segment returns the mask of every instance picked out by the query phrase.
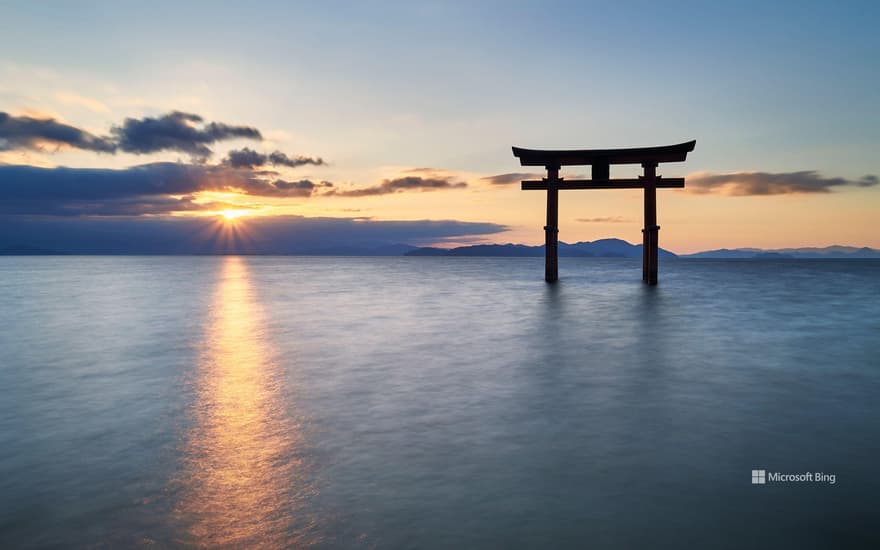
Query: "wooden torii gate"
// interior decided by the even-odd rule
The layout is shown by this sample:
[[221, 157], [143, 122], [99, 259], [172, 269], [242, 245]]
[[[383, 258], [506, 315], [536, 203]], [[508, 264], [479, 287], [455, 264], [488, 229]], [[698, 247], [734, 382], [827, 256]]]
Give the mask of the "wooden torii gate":
[[[545, 230], [545, 281], [552, 282], [558, 281], [558, 191], [573, 189], [623, 189], [640, 188], [644, 190], [643, 269], [642, 281], [652, 285], [657, 284], [658, 258], [658, 233], [660, 228], [657, 224], [656, 207], [656, 188], [684, 188], [684, 178], [663, 178], [656, 174], [657, 164], [665, 162], [682, 162], [686, 160], [687, 153], [695, 149], [696, 140], [668, 146], [621, 149], [569, 150], [537, 150], [512, 147], [514, 156], [519, 158], [522, 166], [545, 166], [547, 177], [539, 181], [522, 181], [522, 190], [547, 190], [547, 212]], [[637, 178], [610, 179], [610, 164], [641, 164], [645, 174]], [[592, 165], [592, 180], [565, 180], [559, 177], [560, 166]]]

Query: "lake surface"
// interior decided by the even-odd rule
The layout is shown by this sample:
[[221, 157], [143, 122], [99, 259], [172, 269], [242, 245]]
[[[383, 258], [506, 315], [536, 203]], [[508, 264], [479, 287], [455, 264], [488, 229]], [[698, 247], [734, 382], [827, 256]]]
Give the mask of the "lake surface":
[[[122, 257], [0, 257], [0, 548], [112, 547], [327, 548], [769, 548], [880, 547], [880, 261], [663, 261], [658, 288], [642, 286], [639, 261], [561, 258], [559, 285], [544, 284], [542, 258]], [[753, 471], [833, 474], [836, 482], [751, 482]]]

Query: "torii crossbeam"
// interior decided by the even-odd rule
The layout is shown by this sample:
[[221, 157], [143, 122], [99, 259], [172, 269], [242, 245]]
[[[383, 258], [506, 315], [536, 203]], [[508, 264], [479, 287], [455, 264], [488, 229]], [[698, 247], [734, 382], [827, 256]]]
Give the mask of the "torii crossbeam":
[[[656, 188], [684, 188], [684, 178], [663, 178], [655, 173], [658, 163], [685, 161], [688, 153], [695, 149], [696, 140], [668, 146], [621, 149], [573, 150], [537, 150], [512, 147], [514, 156], [519, 158], [522, 166], [545, 166], [547, 177], [539, 181], [522, 181], [522, 190], [547, 190], [547, 215], [545, 228], [545, 281], [552, 282], [558, 281], [558, 191], [572, 189], [625, 189], [640, 188], [644, 190], [643, 269], [643, 282], [657, 285], [658, 257], [658, 231], [656, 208]], [[619, 179], [610, 179], [610, 164], [641, 164], [645, 174], [637, 178]], [[559, 177], [560, 166], [592, 165], [592, 180], [565, 180]]]

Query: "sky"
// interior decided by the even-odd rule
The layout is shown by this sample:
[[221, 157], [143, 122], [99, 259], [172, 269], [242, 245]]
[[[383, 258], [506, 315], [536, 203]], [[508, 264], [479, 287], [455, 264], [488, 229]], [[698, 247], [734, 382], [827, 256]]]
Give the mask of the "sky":
[[[850, 245], [880, 248], [876, 219], [880, 200], [880, 40], [876, 32], [880, 6], [872, 2], [332, 2], [57, 2], [0, 2], [0, 246], [23, 244], [72, 251], [160, 250], [170, 242], [217, 243], [217, 230], [236, 242], [252, 242], [253, 251], [299, 251], [322, 244], [408, 244], [448, 246], [491, 242], [542, 243], [545, 211], [544, 192], [519, 190], [519, 180], [540, 178], [542, 171], [520, 166], [510, 146], [565, 149], [649, 146], [698, 141], [686, 162], [660, 165], [660, 175], [686, 177], [686, 189], [657, 191], [661, 247], [680, 253], [719, 248]], [[615, 237], [639, 243], [643, 224], [641, 190], [561, 192], [559, 238], [567, 243]], [[589, 167], [566, 167], [563, 177], [589, 177]], [[612, 167], [612, 176], [632, 177], [640, 167]]]

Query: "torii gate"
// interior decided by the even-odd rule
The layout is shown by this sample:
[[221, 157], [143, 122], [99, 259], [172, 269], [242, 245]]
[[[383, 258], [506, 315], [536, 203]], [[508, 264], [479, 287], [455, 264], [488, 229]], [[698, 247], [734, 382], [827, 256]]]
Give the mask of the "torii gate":
[[[642, 281], [652, 285], [657, 284], [658, 257], [658, 230], [656, 211], [656, 188], [684, 188], [684, 178], [663, 178], [655, 173], [659, 162], [685, 162], [688, 153], [695, 148], [696, 140], [668, 146], [621, 149], [571, 150], [537, 150], [512, 147], [514, 156], [519, 158], [522, 166], [545, 166], [548, 176], [540, 181], [522, 181], [522, 190], [547, 190], [547, 213], [545, 229], [545, 281], [552, 282], [558, 281], [558, 191], [573, 189], [623, 189], [644, 188], [643, 271]], [[641, 164], [645, 174], [637, 178], [610, 179], [610, 164]], [[592, 165], [592, 180], [565, 180], [559, 177], [560, 166]]]

